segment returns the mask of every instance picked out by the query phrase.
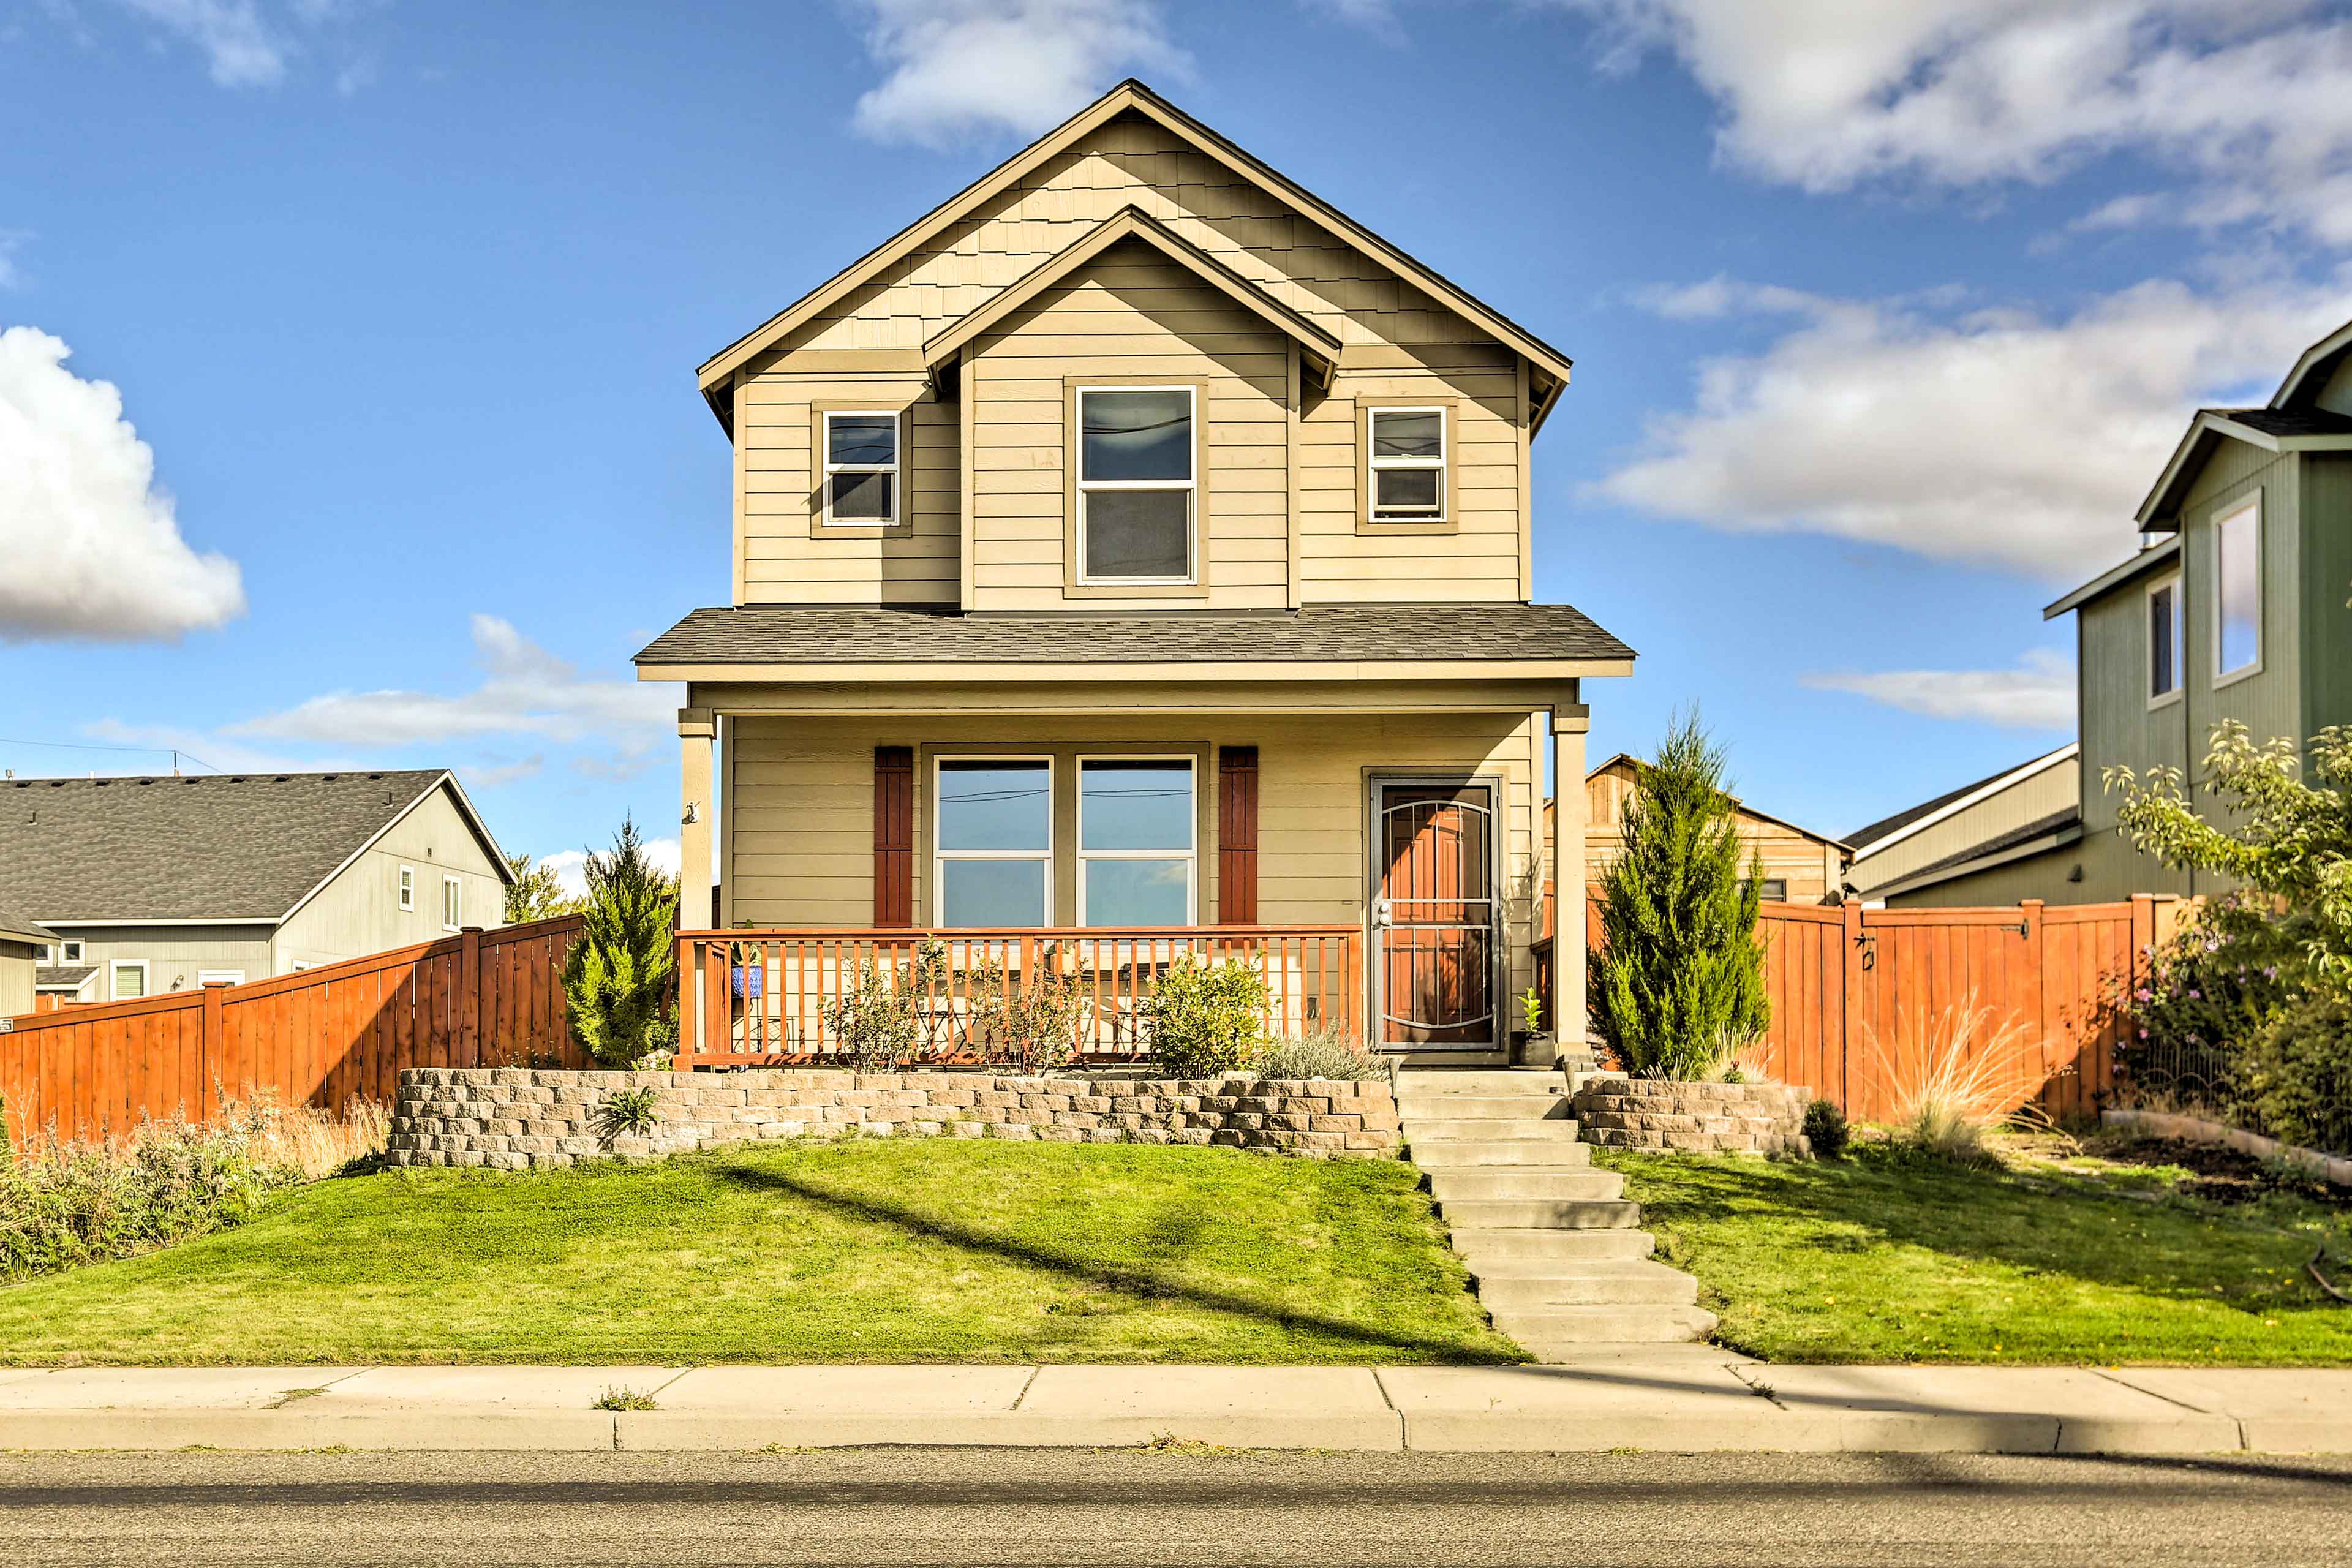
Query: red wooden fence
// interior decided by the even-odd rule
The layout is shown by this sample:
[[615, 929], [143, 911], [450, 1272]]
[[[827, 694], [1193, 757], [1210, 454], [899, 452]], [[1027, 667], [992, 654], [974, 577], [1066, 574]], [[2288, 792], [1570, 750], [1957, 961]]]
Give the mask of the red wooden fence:
[[145, 1119], [210, 1116], [223, 1100], [268, 1090], [284, 1103], [308, 1102], [335, 1111], [358, 1097], [389, 1103], [401, 1068], [538, 1063], [575, 1068], [589, 1064], [568, 1036], [560, 984], [561, 965], [582, 921], [566, 917], [455, 937], [239, 985], [222, 985], [16, 1017], [0, 1037], [0, 1083], [11, 1134], [21, 1142], [50, 1132], [70, 1142], [126, 1134]]
[[[2171, 934], [2179, 907], [2170, 897], [2141, 895], [2122, 902], [2052, 908], [2033, 900], [2014, 907], [1897, 910], [1767, 903], [1759, 925], [1772, 1016], [1766, 1038], [1767, 1071], [1778, 1081], [1809, 1086], [1860, 1121], [1891, 1116], [1895, 1088], [1909, 1079], [1923, 1026], [1952, 1011], [1989, 1009], [1988, 1034], [2013, 1025], [2021, 1034], [2019, 1068], [2039, 1081], [2042, 1105], [2053, 1117], [2091, 1113], [2112, 1087], [2118, 1019], [2105, 1004], [2118, 981], [2136, 984], [2145, 965], [2145, 949]], [[1603, 942], [1600, 902], [1587, 902], [1587, 944]]]

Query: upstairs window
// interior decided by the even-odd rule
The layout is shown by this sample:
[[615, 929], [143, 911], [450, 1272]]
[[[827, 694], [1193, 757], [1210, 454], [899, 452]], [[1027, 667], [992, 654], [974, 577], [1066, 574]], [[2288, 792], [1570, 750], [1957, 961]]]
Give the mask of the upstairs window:
[[1076, 393], [1079, 432], [1076, 474], [1078, 579], [1082, 584], [1190, 584], [1194, 580], [1196, 494], [1195, 389], [1185, 387], [1081, 388]]
[[1053, 846], [1052, 761], [1041, 758], [940, 759], [935, 773], [933, 853], [935, 923], [944, 927], [1038, 927], [1050, 923]]
[[1443, 406], [1375, 408], [1369, 413], [1370, 516], [1374, 521], [1444, 521], [1446, 516], [1447, 419]]
[[2252, 673], [2261, 662], [2260, 501], [2258, 496], [2219, 519], [2215, 526], [2215, 635], [2217, 679]]
[[66, 964], [79, 964], [85, 962], [85, 942], [79, 940], [66, 940], [59, 944], [60, 963]]
[[413, 911], [415, 906], [415, 883], [414, 868], [407, 865], [400, 865], [397, 873], [397, 908], [403, 911]]
[[899, 416], [888, 411], [827, 411], [824, 416], [824, 523], [833, 526], [868, 527], [894, 525], [898, 518]]
[[2151, 704], [2177, 695], [2181, 690], [2181, 616], [2179, 581], [2177, 577], [2152, 585], [2147, 594], [2148, 623], [2148, 698]]

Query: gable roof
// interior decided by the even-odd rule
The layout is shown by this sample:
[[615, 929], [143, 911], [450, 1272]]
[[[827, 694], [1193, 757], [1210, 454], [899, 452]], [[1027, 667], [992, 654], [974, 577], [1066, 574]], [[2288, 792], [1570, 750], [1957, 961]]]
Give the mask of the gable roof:
[[1119, 243], [1131, 240], [1149, 246], [1297, 341], [1319, 362], [1318, 379], [1327, 386], [1340, 349], [1339, 339], [1131, 204], [924, 342], [925, 367], [935, 370], [966, 345], [1024, 307], [1070, 274]]
[[2021, 765], [1980, 779], [1847, 834], [1845, 841], [1856, 849], [1858, 860], [1942, 818], [2079, 754], [2079, 742], [2070, 742]]
[[2104, 595], [2117, 586], [2173, 560], [2179, 554], [2179, 541], [2177, 535], [2146, 549], [2045, 606], [2042, 617], [2047, 621]]
[[2144, 531], [2162, 528], [2214, 446], [2222, 438], [2237, 438], [2273, 452], [2294, 449], [2352, 450], [2352, 417], [2315, 406], [2311, 401], [2335, 366], [2352, 353], [2352, 322], [2347, 322], [2306, 348], [2267, 405], [2256, 408], [2200, 408], [2136, 515]]
[[1567, 355], [1162, 99], [1139, 80], [1129, 79], [794, 302], [708, 359], [698, 370], [698, 386], [724, 426], [732, 414], [721, 394], [734, 372], [856, 288], [861, 287], [1097, 128], [1123, 113], [1139, 113], [1412, 282], [1534, 363], [1552, 382], [1551, 395], [1568, 380], [1571, 363]]
[[445, 787], [503, 879], [512, 880], [503, 856], [452, 774], [446, 769], [330, 773], [14, 780], [0, 784], [0, 903], [37, 910], [49, 924], [197, 921], [276, 923], [301, 906], [334, 875], [423, 801]]
[[13, 938], [37, 943], [46, 943], [58, 941], [57, 934], [28, 918], [0, 905], [0, 938]]
[[[1838, 839], [1755, 807], [1735, 795], [1727, 796], [1738, 813], [1784, 827], [1803, 837], [1851, 854], [1853, 847], [1844, 840]], [[1643, 760], [1628, 752], [1619, 752], [1589, 769], [1585, 776], [1587, 783], [1603, 773], [1618, 769], [1635, 770], [1646, 765]], [[1552, 805], [1549, 797], [1546, 802], [1547, 810]]]
[[2306, 383], [2325, 380], [2337, 361], [2352, 353], [2352, 321], [2348, 321], [2306, 349], [2284, 379], [2271, 401], [2271, 408], [2284, 408], [2296, 402]]
[[2080, 805], [2070, 805], [2043, 817], [1962, 849], [1869, 889], [1868, 898], [1880, 900], [1915, 891], [1974, 872], [2079, 841], [2083, 837]]

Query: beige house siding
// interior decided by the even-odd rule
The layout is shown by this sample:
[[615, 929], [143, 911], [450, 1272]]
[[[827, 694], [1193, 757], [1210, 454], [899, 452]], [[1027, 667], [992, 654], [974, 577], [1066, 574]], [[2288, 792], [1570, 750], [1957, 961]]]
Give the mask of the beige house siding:
[[35, 974], [39, 952], [46, 951], [47, 943], [37, 944], [0, 932], [0, 1018], [31, 1013], [35, 1004]]
[[[446, 934], [441, 900], [445, 874], [459, 879], [461, 917], [458, 924], [494, 928], [503, 923], [504, 884], [489, 854], [466, 823], [450, 793], [444, 787], [425, 797], [278, 929], [272, 947], [275, 973], [289, 973], [296, 963], [317, 965], [438, 939]], [[415, 909], [403, 912], [397, 903], [398, 868], [404, 864], [415, 869]]]
[[[1187, 718], [1121, 714], [1113, 692], [1090, 714], [987, 718], [955, 714], [730, 720], [725, 746], [721, 852], [729, 924], [869, 926], [873, 917], [873, 748], [882, 744], [918, 746], [915, 910], [925, 921], [931, 908], [929, 847], [930, 760], [961, 752], [1055, 755], [1058, 816], [1076, 784], [1069, 762], [1079, 752], [1161, 752], [1202, 758], [1197, 882], [1201, 921], [1215, 919], [1214, 747], [1250, 744], [1259, 748], [1259, 919], [1267, 924], [1364, 922], [1369, 894], [1368, 789], [1373, 773], [1423, 773], [1489, 776], [1501, 785], [1506, 915], [1513, 992], [1529, 984], [1540, 729], [1532, 714], [1225, 715]], [[1056, 831], [1055, 920], [1075, 921], [1075, 870], [1067, 832]]]
[[[1843, 851], [1833, 842], [1740, 806], [1736, 810], [1736, 828], [1743, 846], [1743, 858], [1752, 854], [1762, 858], [1764, 879], [1785, 881], [1787, 902], [1820, 903], [1841, 886]], [[1631, 766], [1617, 762], [1596, 771], [1586, 778], [1585, 860], [1589, 888], [1597, 888], [1601, 876], [1623, 852], [1622, 816], [1636, 785]], [[1551, 806], [1545, 804], [1547, 833], [1551, 821]]]

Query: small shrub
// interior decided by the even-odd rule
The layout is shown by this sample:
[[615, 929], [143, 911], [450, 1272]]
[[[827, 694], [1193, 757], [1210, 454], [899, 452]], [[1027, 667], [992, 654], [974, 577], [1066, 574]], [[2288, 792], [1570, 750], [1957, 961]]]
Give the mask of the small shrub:
[[1159, 1062], [1178, 1079], [1211, 1079], [1250, 1064], [1260, 1053], [1269, 994], [1265, 976], [1255, 963], [1235, 958], [1213, 963], [1192, 952], [1180, 953], [1160, 979], [1144, 1009], [1152, 1048]]
[[1804, 1114], [1802, 1131], [1814, 1155], [1822, 1159], [1835, 1160], [1843, 1157], [1850, 1139], [1850, 1129], [1843, 1110], [1826, 1099], [1816, 1099], [1809, 1104]]
[[1076, 1052], [1080, 1015], [1089, 999], [1057, 944], [1047, 943], [1039, 951], [1037, 972], [1017, 979], [1006, 973], [1002, 963], [992, 958], [970, 971], [967, 986], [971, 1016], [966, 1039], [989, 1063], [1005, 1065], [1024, 1075], [1041, 1075], [1065, 1065]]
[[2322, 979], [2310, 991], [2278, 1008], [2246, 1053], [2240, 1071], [2242, 1104], [2260, 1129], [2285, 1142], [2339, 1154], [2352, 1153], [2352, 1002]]
[[1529, 986], [1518, 999], [1525, 1030], [1531, 1037], [1540, 1033], [1543, 1009], [1540, 996], [1536, 988]]
[[1931, 1015], [1899, 1015], [1892, 1051], [1874, 1036], [1870, 1037], [1895, 1107], [1895, 1130], [1898, 1138], [1915, 1150], [1945, 1159], [1969, 1163], [1980, 1156], [1982, 1131], [2013, 1116], [2036, 1090], [2039, 1073], [2028, 1057], [2032, 1042], [2022, 1026], [2012, 1021], [1995, 1026], [1991, 1009], [1963, 1005]]
[[567, 954], [562, 978], [569, 1023], [575, 1039], [599, 1064], [619, 1068], [654, 1053], [674, 1051], [677, 1042], [677, 1022], [673, 1000], [679, 882], [655, 867], [633, 822], [625, 820], [609, 854], [588, 854], [583, 868], [588, 888], [582, 930]]
[[619, 1139], [625, 1136], [650, 1137], [658, 1128], [660, 1119], [657, 1089], [650, 1086], [614, 1089], [599, 1103], [592, 1116], [592, 1124], [604, 1151], [611, 1152]]
[[656, 1410], [659, 1406], [652, 1394], [640, 1393], [623, 1385], [612, 1385], [592, 1404], [592, 1409], [613, 1412]]
[[1273, 1079], [1325, 1079], [1353, 1081], [1384, 1079], [1389, 1075], [1386, 1064], [1378, 1057], [1360, 1048], [1339, 1031], [1320, 1031], [1305, 1037], [1271, 1042], [1251, 1066], [1262, 1078]]
[[871, 954], [861, 960], [852, 989], [824, 1006], [825, 1024], [845, 1058], [856, 1071], [887, 1073], [935, 1047], [931, 1001], [947, 969], [948, 952], [944, 943], [934, 938], [925, 940], [908, 959], [884, 961]]

